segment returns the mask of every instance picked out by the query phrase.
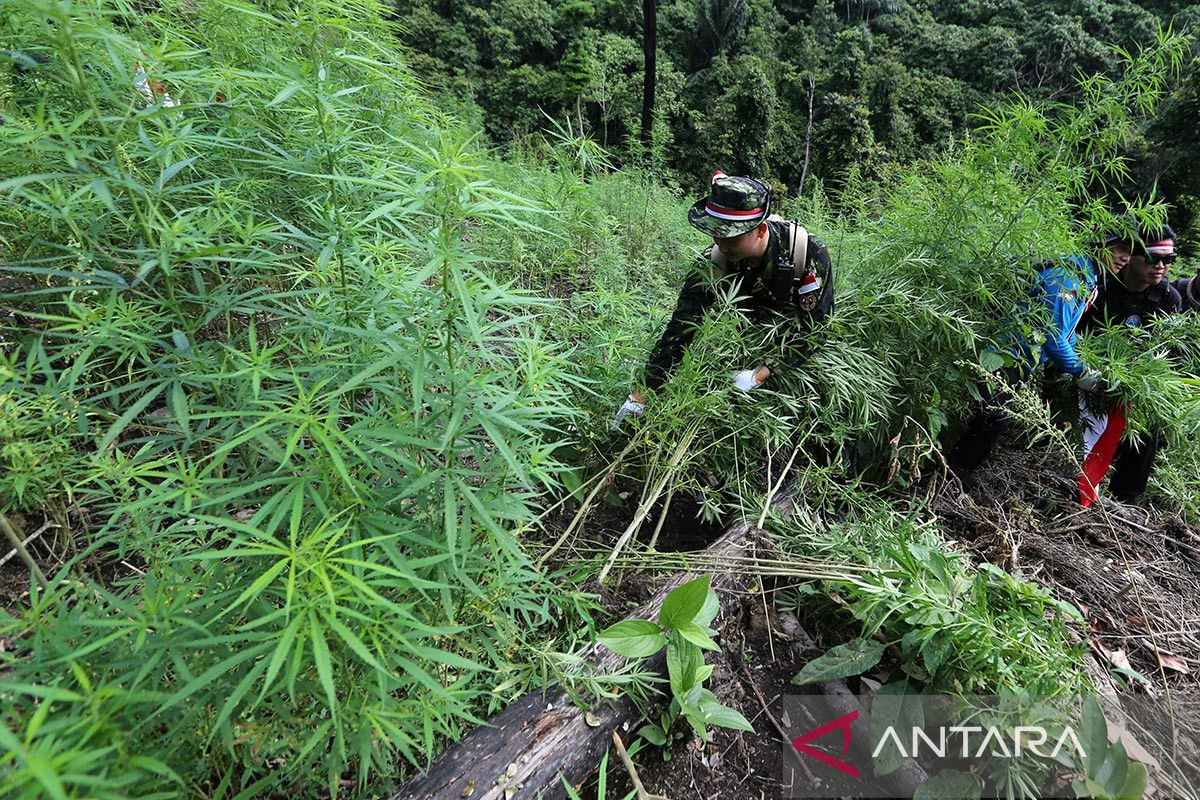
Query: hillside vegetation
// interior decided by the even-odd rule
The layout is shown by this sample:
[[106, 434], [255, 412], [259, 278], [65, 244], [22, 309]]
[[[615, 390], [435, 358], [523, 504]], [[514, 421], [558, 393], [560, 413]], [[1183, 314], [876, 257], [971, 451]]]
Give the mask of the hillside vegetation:
[[[899, 647], [919, 684], [944, 691], [1069, 693], [1087, 685], [1061, 597], [973, 560], [923, 515], [915, 488], [942, 473], [941, 445], [967, 415], [976, 382], [997, 366], [980, 356], [1025, 290], [1031, 259], [1079, 250], [1116, 215], [1100, 198], [1129, 176], [1126, 161], [1192, 53], [1190, 40], [1145, 23], [1148, 48], [1130, 56], [1104, 50], [1104, 73], [1080, 80], [1071, 105], [1025, 98], [983, 110], [972, 135], [914, 144], [881, 183], [874, 168], [840, 173], [837, 203], [813, 187], [781, 204], [831, 245], [840, 304], [809, 360], [750, 397], [728, 387], [728, 371], [789, 353], [788, 341], [747, 325], [731, 303], [708, 319], [683, 364], [625, 440], [607, 429], [672, 307], [680, 279], [704, 241], [683, 222], [696, 187], [680, 193], [654, 166], [625, 166], [572, 119], [514, 98], [530, 134], [495, 152], [409, 69], [425, 63], [400, 43], [424, 17], [362, 0], [302, 3], [0, 0], [0, 220], [0, 524], [42, 536], [32, 546], [45, 573], [8, 590], [0, 622], [0, 794], [6, 797], [373, 797], [386, 793], [467, 729], [531, 688], [564, 681], [586, 698], [652, 689], [635, 667], [610, 677], [579, 671], [577, 655], [605, 617], [595, 573], [630, 566], [615, 544], [565, 535], [557, 504], [586, 509], [585, 493], [607, 474], [656, 488], [627, 501], [652, 521], [659, 500], [695, 494], [709, 519], [760, 518], [785, 465], [802, 486], [803, 514], [767, 526], [795, 559], [837, 560], [862, 576], [839, 587], [848, 613]], [[1115, 397], [1129, 402], [1134, 426], [1165, 430], [1171, 444], [1157, 474], [1154, 504], [1200, 522], [1199, 322], [1194, 314], [1172, 328], [1169, 355], [1147, 361], [1120, 330], [1089, 339]], [[1039, 398], [1029, 395], [1025, 427], [1068, 455], [1077, 444]], [[670, 168], [691, 178], [736, 149], [700, 151], [660, 139], [661, 152], [691, 153]], [[1133, 197], [1133, 213], [1160, 220], [1167, 208], [1155, 197]], [[928, 590], [931, 562], [951, 589]], [[664, 115], [670, 137], [687, 128]]]
[[[840, 194], [853, 174], [898, 181], [897, 166], [935, 154], [976, 127], [979, 109], [1008, 103], [1015, 94], [1041, 101], [1076, 102], [1084, 98], [1079, 75], [1120, 75], [1124, 55], [1151, 45], [1161, 25], [1184, 31], [1200, 22], [1200, 4], [1112, 0], [1061, 3], [1042, 0], [809, 0], [790, 2], [759, 0], [676, 0], [643, 4], [602, 0], [537, 0], [533, 2], [474, 2], [470, 0], [396, 0], [397, 16], [417, 74], [497, 142], [518, 141], [544, 127], [543, 113], [586, 122], [600, 142], [624, 163], [641, 161], [643, 145], [659, 170], [685, 186], [718, 167], [732, 174], [759, 174], [802, 195], [814, 179]], [[1157, 183], [1175, 205], [1174, 224], [1190, 221], [1199, 195], [1196, 145], [1198, 65], [1194, 61], [1172, 82], [1171, 95], [1124, 145], [1133, 172], [1113, 187], [1129, 197]], [[646, 27], [642, 16], [646, 7], [656, 8], [653, 129], [643, 132]]]

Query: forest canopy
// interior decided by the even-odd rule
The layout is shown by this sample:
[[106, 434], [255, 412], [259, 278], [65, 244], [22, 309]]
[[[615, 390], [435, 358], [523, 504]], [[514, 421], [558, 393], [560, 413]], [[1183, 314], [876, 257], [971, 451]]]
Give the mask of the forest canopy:
[[[815, 0], [811, 2], [770, 2], [766, 0], [673, 0], [657, 3], [657, 62], [652, 161], [691, 187], [717, 167], [733, 174], [761, 174], [796, 194], [810, 177], [836, 190], [851, 172], [885, 179], [899, 165], [933, 154], [977, 125], [976, 114], [1019, 93], [1033, 99], [1069, 102], [1079, 98], [1078, 76], [1101, 73], [1114, 77], [1121, 70], [1121, 52], [1154, 46], [1160, 25], [1186, 31], [1200, 22], [1200, 5], [1126, 0], [950, 0]], [[416, 73], [483, 128], [494, 142], [507, 143], [544, 128], [546, 116], [580, 120], [599, 142], [627, 160], [640, 158], [644, 31], [640, 5], [612, 0], [551, 0], [487, 2], [464, 0], [396, 0], [396, 13]], [[1133, 195], [1156, 183], [1188, 220], [1200, 191], [1195, 132], [1200, 126], [1196, 94], [1200, 71], [1194, 62], [1176, 79], [1176, 96], [1128, 147], [1136, 165], [1123, 193]]]

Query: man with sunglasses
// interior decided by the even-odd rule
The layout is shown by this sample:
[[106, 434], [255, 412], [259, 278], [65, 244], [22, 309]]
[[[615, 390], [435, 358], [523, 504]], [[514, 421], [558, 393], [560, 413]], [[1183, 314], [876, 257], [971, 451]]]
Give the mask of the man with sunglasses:
[[[1158, 228], [1143, 229], [1139, 231], [1128, 262], [1120, 271], [1103, 274], [1097, 300], [1081, 321], [1081, 328], [1085, 329], [1104, 324], [1144, 328], [1152, 325], [1156, 318], [1180, 312], [1183, 306], [1180, 294], [1166, 278], [1175, 258], [1175, 232], [1168, 224]], [[1132, 441], [1121, 438], [1125, 425], [1124, 408], [1118, 405], [1104, 413], [1096, 413], [1090, 409], [1090, 398], [1081, 396], [1081, 420], [1083, 424], [1085, 448], [1084, 473], [1080, 479], [1080, 501], [1087, 507], [1094, 499], [1111, 461], [1113, 468], [1108, 491], [1122, 502], [1133, 504], [1138, 502], [1147, 485], [1162, 438], [1158, 433], [1139, 436]]]
[[[692, 340], [697, 324], [717, 299], [717, 288], [731, 288], [744, 306], [753, 311], [794, 313], [805, 333], [834, 308], [834, 298], [831, 262], [827, 247], [798, 224], [770, 215], [771, 191], [764, 182], [748, 177], [730, 176], [718, 171], [713, 175], [708, 196], [699, 199], [688, 212], [688, 223], [713, 239], [713, 245], [705, 250], [681, 291], [675, 311], [654, 348], [645, 369], [644, 387], [652, 392], [662, 386]], [[733, 373], [730, 380], [738, 389], [748, 392], [757, 388], [770, 373], [766, 366], [751, 367]], [[613, 423], [614, 430], [626, 416], [642, 414], [647, 396], [641, 391], [633, 391], [618, 411]]]

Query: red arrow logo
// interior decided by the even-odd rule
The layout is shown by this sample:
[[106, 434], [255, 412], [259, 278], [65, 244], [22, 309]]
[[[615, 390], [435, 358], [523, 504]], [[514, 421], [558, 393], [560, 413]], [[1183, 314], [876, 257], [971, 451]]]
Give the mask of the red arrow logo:
[[860, 776], [857, 767], [818, 749], [811, 747], [808, 743], [823, 736], [832, 731], [841, 730], [843, 738], [841, 756], [845, 755], [851, 743], [851, 723], [858, 719], [859, 713], [857, 709], [849, 713], [830, 722], [822, 725], [793, 739], [792, 745], [797, 751], [805, 754], [856, 779]]

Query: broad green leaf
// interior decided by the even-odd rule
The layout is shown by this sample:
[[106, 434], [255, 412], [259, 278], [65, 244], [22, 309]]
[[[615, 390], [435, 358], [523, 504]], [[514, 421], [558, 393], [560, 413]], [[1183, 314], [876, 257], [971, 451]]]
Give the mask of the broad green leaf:
[[1054, 606], [1075, 621], [1081, 623], [1085, 621], [1083, 616], [1079, 609], [1073, 604], [1068, 601], [1055, 598], [1052, 602]]
[[[884, 742], [884, 732], [891, 726], [898, 732], [901, 741], [907, 741], [910, 737], [909, 731], [924, 726], [924, 715], [920, 695], [914, 691], [907, 681], [882, 685], [875, 694], [871, 708], [871, 741]], [[874, 775], [888, 775], [899, 767], [906, 759], [905, 755], [889, 743], [873, 759]]]
[[1106, 794], [1111, 797], [1117, 797], [1126, 780], [1129, 771], [1130, 761], [1122, 742], [1118, 740], [1111, 744], [1106, 761], [1107, 769], [1103, 770], [1104, 774], [1102, 778]]
[[697, 737], [704, 738], [706, 731], [706, 721], [703, 712], [696, 708], [687, 708], [686, 706], [683, 710], [683, 715], [685, 719], [692, 728]]
[[704, 649], [718, 651], [719, 647], [702, 627], [692, 622], [686, 622], [674, 629], [686, 640]]
[[668, 674], [673, 696], [683, 702], [696, 685], [698, 672], [704, 666], [703, 653], [698, 647], [682, 638], [677, 632], [672, 632], [667, 649]]
[[704, 576], [688, 582], [672, 590], [665, 598], [659, 615], [659, 622], [663, 627], [676, 628], [683, 623], [693, 621], [704, 607], [710, 588], [711, 576]]
[[737, 710], [717, 702], [703, 702], [700, 706], [705, 722], [709, 724], [731, 729], [749, 732], [754, 732], [754, 728], [748, 720]]
[[720, 606], [719, 599], [715, 591], [710, 588], [706, 596], [703, 604], [700, 610], [694, 617], [693, 622], [702, 627], [709, 627], [720, 611]]
[[1145, 795], [1148, 784], [1148, 773], [1147, 768], [1144, 764], [1137, 762], [1130, 762], [1128, 770], [1124, 784], [1112, 795], [1120, 800], [1138, 800]]
[[801, 685], [826, 682], [854, 675], [858, 675], [878, 664], [886, 646], [870, 640], [860, 638], [832, 648], [828, 652], [805, 665], [799, 674], [792, 679], [791, 683]]
[[627, 658], [643, 658], [658, 652], [668, 641], [656, 623], [644, 620], [627, 620], [615, 624], [606, 629], [598, 635], [598, 640], [615, 652]]
[[1082, 768], [1090, 777], [1095, 775], [1108, 751], [1107, 722], [1097, 700], [1092, 695], [1084, 699], [1080, 720], [1079, 737], [1084, 752]]
[[640, 736], [652, 745], [659, 746], [665, 745], [667, 741], [667, 737], [658, 726], [651, 724], [646, 724], [637, 730], [636, 735]]
[[987, 372], [996, 372], [1004, 368], [1006, 360], [1003, 355], [992, 350], [984, 350], [979, 357], [980, 366]]

